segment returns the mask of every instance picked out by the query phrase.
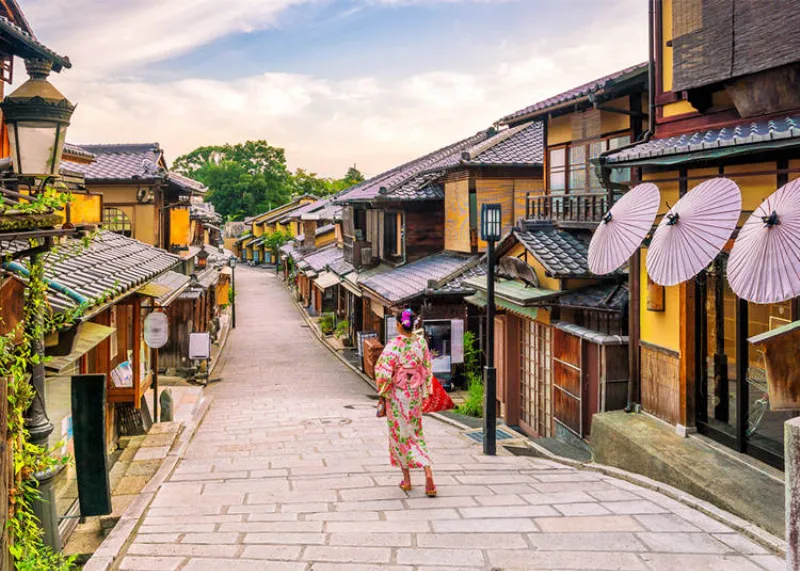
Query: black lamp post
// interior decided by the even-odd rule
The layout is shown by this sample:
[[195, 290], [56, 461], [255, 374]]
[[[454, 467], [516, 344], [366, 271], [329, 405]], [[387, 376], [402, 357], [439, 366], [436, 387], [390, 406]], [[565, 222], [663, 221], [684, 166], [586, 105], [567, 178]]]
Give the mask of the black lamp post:
[[[37, 178], [45, 181], [58, 177], [62, 153], [69, 121], [75, 108], [47, 79], [52, 67], [52, 61], [33, 59], [25, 62], [30, 79], [4, 99], [0, 107], [3, 113], [3, 119], [8, 129], [14, 171], [19, 177], [32, 180], [31, 189], [35, 193]], [[38, 357], [37, 363], [31, 366], [31, 382], [36, 397], [25, 414], [25, 425], [29, 432], [31, 444], [47, 449], [49, 437], [54, 429], [47, 414], [45, 400], [44, 337], [33, 340], [32, 352]], [[61, 551], [55, 493], [53, 483], [58, 470], [46, 470], [35, 474], [41, 498], [33, 503], [33, 510], [44, 532], [44, 542], [55, 551]], [[31, 318], [27, 326], [31, 328], [41, 327], [44, 317], [40, 308]], [[33, 265], [37, 262], [38, 253], [30, 259]], [[52, 246], [48, 238], [47, 247]]]
[[481, 239], [488, 243], [487, 253], [488, 263], [487, 288], [487, 307], [486, 311], [487, 323], [487, 330], [486, 365], [484, 369], [484, 432], [483, 446], [485, 455], [496, 455], [496, 369], [494, 365], [494, 329], [495, 301], [494, 297], [495, 287], [495, 243], [500, 240], [502, 231], [502, 213], [500, 204], [483, 204], [481, 211]]
[[233, 256], [228, 259], [228, 264], [231, 269], [231, 314], [231, 325], [232, 329], [236, 329], [236, 299], [235, 276], [235, 268], [237, 264], [237, 258]]

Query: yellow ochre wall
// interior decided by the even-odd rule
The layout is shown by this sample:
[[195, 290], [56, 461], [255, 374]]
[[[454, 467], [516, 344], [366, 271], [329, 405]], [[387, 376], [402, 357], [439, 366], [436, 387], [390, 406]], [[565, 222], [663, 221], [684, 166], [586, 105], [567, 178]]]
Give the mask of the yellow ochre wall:
[[151, 245], [158, 246], [158, 229], [157, 210], [155, 204], [138, 204], [133, 207], [134, 211], [133, 223], [134, 229], [134, 238]]
[[330, 231], [315, 237], [315, 243], [318, 248], [334, 243], [336, 240], [336, 233], [333, 229]]
[[647, 250], [643, 248], [641, 254], [643, 262], [641, 266], [640, 309], [640, 335], [642, 341], [676, 351], [680, 351], [680, 319], [679, 296], [680, 286], [665, 287], [664, 297], [664, 311], [651, 311], [647, 310], [648, 300], [648, 279], [646, 267], [646, 256]]
[[170, 246], [187, 246], [191, 243], [190, 226], [190, 210], [182, 208], [174, 208], [170, 210]]

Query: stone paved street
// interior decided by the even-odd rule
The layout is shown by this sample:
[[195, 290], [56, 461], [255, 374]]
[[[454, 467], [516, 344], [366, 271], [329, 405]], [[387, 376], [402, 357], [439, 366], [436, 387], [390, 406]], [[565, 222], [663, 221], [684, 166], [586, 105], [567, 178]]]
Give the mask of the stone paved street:
[[545, 460], [514, 456], [482, 457], [480, 447], [446, 424], [426, 418], [425, 428], [434, 458], [440, 498], [425, 498], [422, 474], [416, 473], [415, 489], [407, 496], [398, 487], [400, 473], [389, 468], [384, 421], [375, 418], [369, 387], [325, 349], [306, 326], [280, 283], [271, 272], [237, 268], [238, 326], [232, 333], [221, 370], [224, 381], [206, 390], [215, 400], [186, 453], [154, 499], [116, 568], [124, 570], [241, 571], [444, 571], [491, 570], [757, 571], [783, 569], [783, 561], [719, 522], [662, 495], [589, 471], [580, 471]]

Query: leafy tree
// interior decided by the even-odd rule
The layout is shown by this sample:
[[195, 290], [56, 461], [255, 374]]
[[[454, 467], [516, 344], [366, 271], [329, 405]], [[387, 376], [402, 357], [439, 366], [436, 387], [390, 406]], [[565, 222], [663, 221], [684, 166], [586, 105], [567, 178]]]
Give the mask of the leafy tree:
[[342, 182], [346, 184], [345, 189], [365, 181], [364, 175], [354, 166], [349, 168]]
[[308, 194], [320, 197], [326, 196], [335, 192], [333, 188], [333, 181], [326, 178], [318, 178], [316, 173], [309, 172], [303, 169], [298, 168], [293, 176], [294, 195], [299, 195]]
[[292, 177], [286, 166], [285, 153], [283, 149], [272, 147], [264, 139], [231, 145], [204, 146], [176, 159], [171, 167], [174, 171], [202, 182], [210, 189], [206, 197], [223, 217], [235, 220], [260, 213], [284, 204], [290, 200], [294, 189]]

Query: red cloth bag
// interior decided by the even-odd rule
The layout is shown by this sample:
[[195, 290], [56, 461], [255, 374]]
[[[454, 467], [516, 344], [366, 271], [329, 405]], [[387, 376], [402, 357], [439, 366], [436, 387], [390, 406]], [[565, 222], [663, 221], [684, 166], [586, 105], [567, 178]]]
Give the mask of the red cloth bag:
[[423, 413], [441, 412], [455, 408], [454, 403], [444, 388], [436, 377], [434, 376], [430, 395], [423, 401]]

